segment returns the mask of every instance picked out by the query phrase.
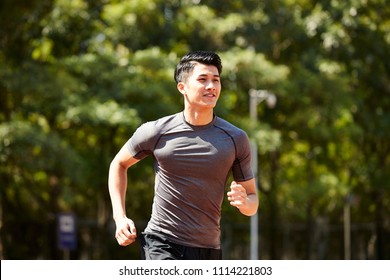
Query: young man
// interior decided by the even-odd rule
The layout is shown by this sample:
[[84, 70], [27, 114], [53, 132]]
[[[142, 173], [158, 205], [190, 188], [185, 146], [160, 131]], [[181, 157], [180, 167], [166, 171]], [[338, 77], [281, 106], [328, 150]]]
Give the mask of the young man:
[[[221, 207], [224, 197], [225, 187], [231, 171], [234, 179], [226, 196], [232, 206], [237, 207], [242, 214], [249, 216], [256, 213], [258, 206], [258, 198], [251, 166], [250, 144], [245, 132], [215, 115], [213, 111], [221, 92], [220, 76], [222, 69], [220, 57], [213, 52], [197, 51], [185, 55], [176, 67], [174, 75], [178, 91], [184, 96], [184, 111], [142, 124], [112, 160], [109, 171], [109, 189], [113, 210], [113, 215], [116, 225], [115, 237], [120, 245], [127, 246], [139, 238], [142, 245], [142, 257], [147, 260], [162, 259], [222, 259], [220, 244], [220, 227]], [[126, 216], [125, 196], [127, 185], [127, 168], [149, 155], [153, 156], [155, 163], [155, 192], [151, 218], [144, 232], [139, 234], [133, 221]]]

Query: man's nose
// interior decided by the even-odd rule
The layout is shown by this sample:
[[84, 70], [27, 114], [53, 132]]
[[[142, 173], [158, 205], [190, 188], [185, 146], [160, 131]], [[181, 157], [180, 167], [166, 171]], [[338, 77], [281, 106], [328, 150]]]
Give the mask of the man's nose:
[[210, 80], [211, 81], [208, 81], [207, 85], [206, 83], [206, 88], [209, 89], [215, 90], [216, 88], [215, 82], [214, 82]]

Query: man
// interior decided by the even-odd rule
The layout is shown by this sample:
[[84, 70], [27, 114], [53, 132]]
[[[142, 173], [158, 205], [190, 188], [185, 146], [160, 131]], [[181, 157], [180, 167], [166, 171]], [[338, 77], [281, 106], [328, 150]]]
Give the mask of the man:
[[[250, 165], [251, 161], [249, 140], [245, 132], [215, 115], [213, 111], [221, 92], [220, 76], [222, 69], [220, 57], [213, 52], [197, 51], [185, 55], [176, 67], [174, 76], [178, 91], [184, 96], [184, 111], [141, 125], [114, 158], [110, 165], [109, 174], [109, 189], [113, 210], [113, 215], [116, 225], [115, 237], [120, 245], [127, 246], [139, 238], [142, 245], [142, 259], [222, 259], [220, 244], [220, 225], [221, 207], [228, 178], [231, 171], [234, 179], [226, 195], [231, 205], [238, 208], [241, 213], [248, 216], [255, 214], [258, 207], [258, 198], [253, 174]], [[143, 234], [138, 234], [134, 222], [126, 216], [125, 196], [127, 185], [127, 168], [149, 155], [153, 156], [155, 163], [155, 192], [150, 220]]]

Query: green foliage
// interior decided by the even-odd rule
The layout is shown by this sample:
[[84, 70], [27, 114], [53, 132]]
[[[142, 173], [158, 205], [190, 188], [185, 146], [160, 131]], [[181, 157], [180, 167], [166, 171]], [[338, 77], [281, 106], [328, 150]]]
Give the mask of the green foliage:
[[[80, 247], [73, 257], [79, 259], [81, 254], [97, 259], [138, 257], [135, 249], [119, 252], [114, 249], [110, 203], [107, 191], [107, 175], [109, 163], [115, 154], [142, 122], [180, 111], [183, 103], [173, 79], [173, 69], [180, 57], [189, 50], [208, 49], [219, 51], [223, 61], [222, 83], [224, 88], [215, 113], [243, 128], [258, 147], [260, 203], [260, 223], [265, 226], [261, 237], [265, 245], [262, 258], [283, 258], [279, 230], [285, 223], [306, 224], [309, 238], [315, 220], [322, 216], [331, 224], [342, 224], [345, 197], [353, 196], [352, 219], [355, 223], [375, 223], [376, 253], [365, 258], [389, 258], [390, 244], [383, 241], [390, 230], [390, 174], [390, 114], [390, 7], [383, 1], [312, 1], [308, 0], [246, 1], [147, 0], [107, 1], [76, 0], [14, 1], [5, 0], [0, 3], [0, 196], [3, 215], [0, 241], [4, 249], [0, 258], [28, 259], [42, 258], [49, 259], [60, 258], [55, 246], [55, 214], [59, 211], [74, 211], [79, 218]], [[129, 169], [129, 215], [135, 219], [141, 231], [149, 217], [153, 193], [153, 161], [149, 158]], [[257, 106], [258, 120], [249, 120], [249, 89], [267, 89], [277, 96], [276, 108], [268, 108], [265, 101]], [[240, 232], [248, 225], [248, 220], [224, 202], [223, 234], [228, 238], [231, 231]], [[310, 258], [314, 242], [305, 242], [305, 247], [291, 257]], [[342, 258], [336, 245], [330, 245], [329, 253], [321, 258]], [[248, 255], [238, 255], [228, 247], [232, 258], [246, 258]], [[26, 227], [27, 238], [19, 235], [20, 227]], [[36, 243], [43, 249], [36, 253]]]

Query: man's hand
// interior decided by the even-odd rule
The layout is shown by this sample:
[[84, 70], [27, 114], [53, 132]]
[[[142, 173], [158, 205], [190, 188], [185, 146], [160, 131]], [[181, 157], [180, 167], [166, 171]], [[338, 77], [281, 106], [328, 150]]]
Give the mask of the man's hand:
[[250, 216], [254, 215], [257, 211], [258, 207], [258, 198], [254, 179], [249, 180], [238, 183], [234, 181], [231, 183], [230, 190], [227, 194], [229, 200], [231, 205], [239, 209], [240, 212], [245, 215]]
[[134, 222], [126, 217], [115, 219], [116, 227], [115, 237], [119, 245], [123, 246], [127, 246], [134, 242], [135, 241], [137, 236], [136, 229]]
[[239, 210], [241, 207], [245, 207], [248, 201], [247, 200], [247, 193], [245, 188], [240, 184], [238, 184], [234, 181], [231, 183], [230, 190], [227, 194], [229, 200], [231, 205], [238, 208]]

